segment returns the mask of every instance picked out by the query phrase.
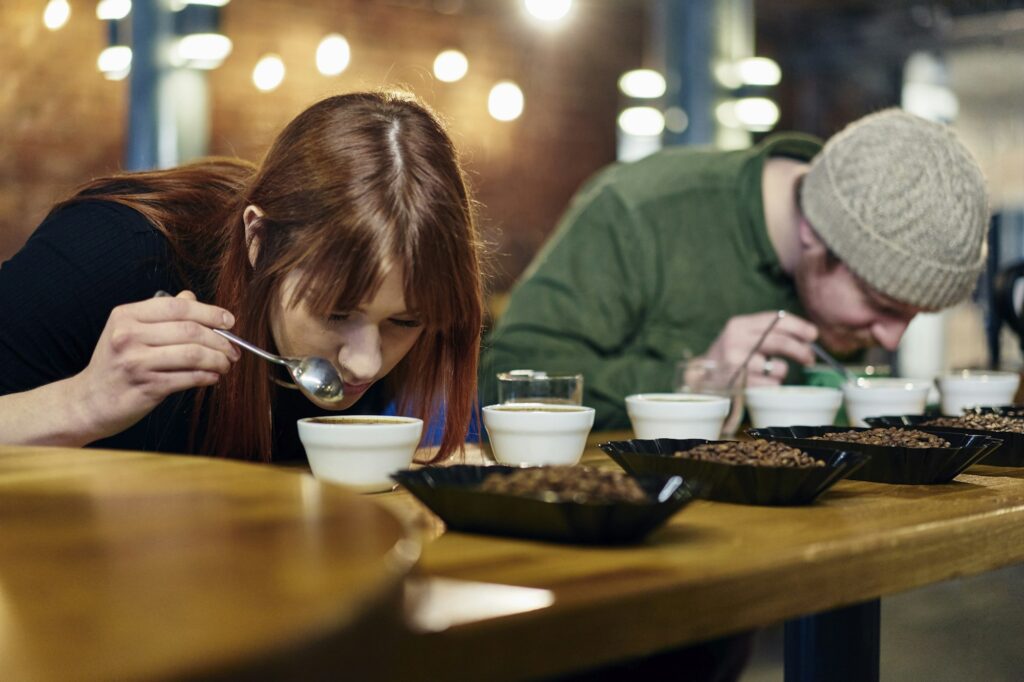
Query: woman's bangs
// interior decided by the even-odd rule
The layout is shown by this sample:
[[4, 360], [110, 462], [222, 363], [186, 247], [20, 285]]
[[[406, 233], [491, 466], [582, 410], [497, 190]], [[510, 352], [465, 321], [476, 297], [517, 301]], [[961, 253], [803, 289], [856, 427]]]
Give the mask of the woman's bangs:
[[[475, 295], [475, 283], [464, 279], [462, 272], [467, 254], [458, 254], [459, 248], [444, 237], [429, 240], [419, 239], [417, 243], [407, 244], [403, 261], [405, 276], [405, 294], [407, 305], [418, 314], [425, 327], [436, 330], [449, 331], [471, 323], [473, 318], [473, 299]], [[420, 234], [440, 234], [437, 229], [431, 228]]]
[[311, 313], [325, 317], [337, 312], [354, 310], [374, 296], [382, 284], [387, 273], [388, 259], [375, 250], [352, 249], [343, 253], [324, 253], [308, 258], [297, 267], [303, 273], [293, 293], [292, 305], [303, 302]]

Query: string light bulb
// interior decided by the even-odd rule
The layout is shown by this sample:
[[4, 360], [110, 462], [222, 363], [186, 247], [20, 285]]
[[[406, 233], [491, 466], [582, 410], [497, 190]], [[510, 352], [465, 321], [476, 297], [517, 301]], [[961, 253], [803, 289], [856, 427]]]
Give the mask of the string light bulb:
[[285, 66], [281, 58], [275, 54], [267, 54], [259, 60], [254, 68], [252, 76], [254, 84], [260, 91], [265, 92], [273, 91], [283, 82], [286, 71]]
[[447, 49], [438, 54], [433, 63], [433, 72], [436, 78], [444, 82], [455, 82], [463, 78], [468, 71], [468, 60], [463, 52], [453, 49]]
[[58, 30], [64, 26], [70, 18], [71, 8], [67, 0], [49, 0], [44, 10], [43, 17], [43, 21], [46, 28], [52, 31]]
[[329, 34], [322, 39], [316, 51], [316, 64], [320, 73], [326, 76], [333, 76], [342, 73], [349, 65], [351, 58], [351, 50], [348, 41], [339, 34]]

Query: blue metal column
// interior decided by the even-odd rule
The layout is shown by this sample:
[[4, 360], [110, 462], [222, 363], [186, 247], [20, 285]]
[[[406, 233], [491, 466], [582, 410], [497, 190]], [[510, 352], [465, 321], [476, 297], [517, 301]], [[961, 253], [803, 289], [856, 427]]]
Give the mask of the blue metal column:
[[714, 116], [715, 86], [712, 77], [715, 32], [714, 19], [715, 0], [657, 0], [652, 6], [652, 35], [655, 39], [655, 53], [662, 63], [667, 83], [665, 107], [678, 106], [688, 115], [688, 127], [680, 133], [665, 132], [664, 141], [666, 145], [705, 145], [714, 143], [716, 128]]
[[134, 0], [131, 13], [131, 37], [132, 61], [129, 82], [129, 108], [125, 166], [127, 170], [142, 170], [151, 169], [158, 166], [158, 156], [160, 127], [160, 85], [168, 67], [163, 58], [163, 47], [167, 44], [172, 28], [172, 16], [165, 0]]
[[880, 675], [880, 628], [881, 612], [880, 599], [870, 601], [788, 621], [785, 625], [784, 682], [878, 682]]

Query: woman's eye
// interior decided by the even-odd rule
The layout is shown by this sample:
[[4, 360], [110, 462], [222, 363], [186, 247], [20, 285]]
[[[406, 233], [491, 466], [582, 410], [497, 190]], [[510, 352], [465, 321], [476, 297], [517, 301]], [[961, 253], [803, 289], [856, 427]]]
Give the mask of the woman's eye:
[[334, 323], [347, 320], [349, 317], [349, 313], [333, 313], [328, 316], [328, 321]]
[[397, 319], [393, 318], [389, 320], [393, 324], [399, 327], [406, 328], [413, 328], [420, 327], [422, 324], [420, 320], [416, 319]]

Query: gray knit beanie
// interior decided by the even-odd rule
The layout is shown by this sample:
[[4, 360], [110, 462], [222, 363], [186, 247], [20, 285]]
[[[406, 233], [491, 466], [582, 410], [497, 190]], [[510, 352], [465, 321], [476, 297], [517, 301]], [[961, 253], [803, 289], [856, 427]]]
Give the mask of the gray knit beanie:
[[813, 160], [800, 188], [800, 200], [804, 215], [828, 247], [858, 276], [878, 291], [901, 302], [928, 309], [945, 308], [969, 297], [985, 264], [989, 211], [984, 178], [978, 165], [950, 128], [892, 108], [861, 118], [830, 139]]

